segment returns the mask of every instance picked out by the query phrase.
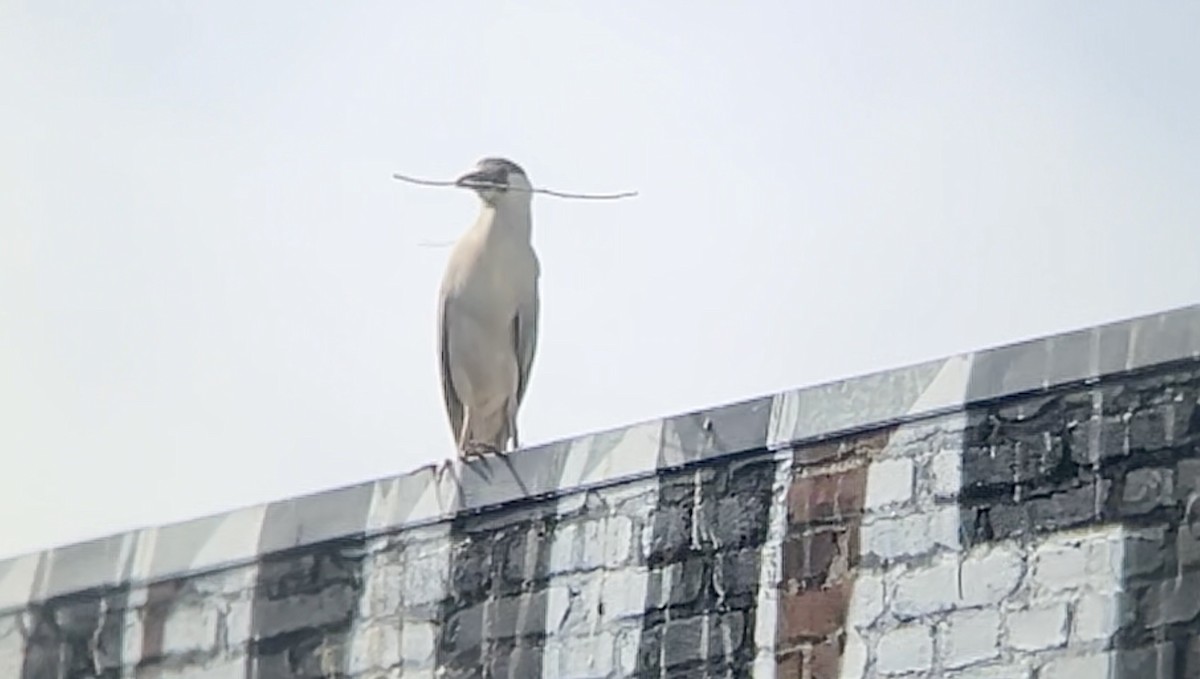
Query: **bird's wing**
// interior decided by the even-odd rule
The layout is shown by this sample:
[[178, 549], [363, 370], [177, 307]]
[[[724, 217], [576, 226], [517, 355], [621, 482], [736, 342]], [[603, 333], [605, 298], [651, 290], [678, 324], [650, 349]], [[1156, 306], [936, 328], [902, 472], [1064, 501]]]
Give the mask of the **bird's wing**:
[[518, 306], [517, 313], [513, 323], [514, 345], [518, 362], [519, 376], [517, 388], [517, 404], [521, 403], [527, 388], [537, 344], [538, 332], [538, 320], [540, 309], [540, 303], [538, 291], [535, 284], [532, 292], [524, 302]]
[[438, 333], [440, 373], [445, 406], [453, 431], [453, 437], [457, 446], [463, 422], [463, 409], [461, 401], [454, 387], [450, 368], [449, 341], [450, 328], [447, 322], [447, 308], [450, 303], [449, 297], [443, 293], [439, 298], [438, 311]]

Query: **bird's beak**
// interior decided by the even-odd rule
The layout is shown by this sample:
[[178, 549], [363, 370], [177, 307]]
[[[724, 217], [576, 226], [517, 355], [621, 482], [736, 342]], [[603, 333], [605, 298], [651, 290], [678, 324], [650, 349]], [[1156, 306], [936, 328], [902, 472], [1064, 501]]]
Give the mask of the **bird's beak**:
[[462, 175], [455, 181], [455, 185], [460, 187], [475, 188], [503, 188], [504, 183], [503, 178], [497, 176], [493, 173], [481, 170], [475, 170]]

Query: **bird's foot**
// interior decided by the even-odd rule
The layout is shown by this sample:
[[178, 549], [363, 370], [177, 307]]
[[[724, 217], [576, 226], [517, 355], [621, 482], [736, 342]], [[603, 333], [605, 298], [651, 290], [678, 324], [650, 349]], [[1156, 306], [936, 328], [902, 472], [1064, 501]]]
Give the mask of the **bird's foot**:
[[468, 441], [462, 446], [461, 455], [464, 460], [476, 457], [481, 458], [493, 455], [498, 455], [500, 451], [495, 446], [488, 443], [473, 441]]

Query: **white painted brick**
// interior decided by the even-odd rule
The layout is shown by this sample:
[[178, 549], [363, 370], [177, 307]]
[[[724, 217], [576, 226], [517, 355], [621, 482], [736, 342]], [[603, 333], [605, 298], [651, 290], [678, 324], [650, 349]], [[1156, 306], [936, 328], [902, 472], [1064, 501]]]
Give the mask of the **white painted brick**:
[[938, 497], [955, 497], [960, 493], [961, 487], [962, 454], [960, 449], [947, 449], [939, 452], [932, 458], [930, 469], [933, 494]]
[[633, 553], [633, 523], [630, 518], [623, 516], [615, 516], [609, 518], [606, 524], [606, 546], [603, 565], [610, 568], [623, 565], [629, 561]]
[[1073, 618], [1072, 643], [1108, 640], [1117, 632], [1123, 622], [1132, 615], [1132, 610], [1122, 610], [1122, 593], [1092, 593], [1081, 596], [1075, 604], [1075, 613]]
[[845, 645], [842, 654], [839, 679], [862, 679], [865, 675], [868, 656], [868, 650], [861, 636], [852, 629], [847, 629]]
[[644, 611], [648, 574], [644, 569], [625, 569], [606, 573], [600, 586], [599, 598], [604, 610], [604, 618], [609, 619], [641, 618]]
[[641, 624], [637, 623], [626, 626], [615, 635], [615, 656], [618, 677], [633, 676], [637, 670], [637, 661], [640, 643]]
[[903, 425], [895, 430], [890, 437], [886, 452], [894, 455], [898, 452], [910, 454], [919, 453], [928, 449], [936, 438], [940, 435], [944, 435], [963, 426], [964, 419], [960, 416], [924, 420]]
[[368, 622], [356, 628], [350, 641], [349, 660], [349, 667], [352, 674], [391, 667], [401, 660], [400, 626], [393, 621]]
[[869, 470], [864, 507], [868, 510], [874, 510], [891, 505], [904, 503], [910, 501], [913, 494], [914, 472], [913, 461], [909, 458], [894, 458], [881, 460], [872, 463]]
[[961, 522], [959, 507], [952, 505], [937, 508], [924, 514], [930, 523], [930, 538], [935, 546], [945, 547], [957, 550], [961, 548], [960, 530]]
[[[602, 600], [601, 592], [603, 583], [601, 577], [590, 577], [587, 582], [579, 586], [572, 586], [571, 591], [561, 618], [547, 618], [547, 626], [552, 629], [555, 624], [559, 625], [558, 632], [562, 634], [581, 635], [593, 634], [602, 627], [604, 622], [597, 602]], [[604, 618], [609, 618], [607, 606], [604, 611]], [[556, 605], [552, 598], [550, 606]], [[552, 591], [560, 588], [552, 587]]]
[[235, 659], [217, 659], [203, 665], [189, 664], [178, 667], [164, 666], [155, 677], [159, 679], [232, 679], [247, 676], [245, 665], [247, 661], [243, 658]]
[[1042, 666], [1038, 674], [1038, 679], [1108, 679], [1110, 667], [1110, 657], [1107, 652], [1077, 657], [1070, 657], [1051, 660]]
[[446, 596], [451, 558], [449, 542], [433, 541], [410, 546], [406, 549], [404, 564], [402, 589], [405, 606], [424, 605], [440, 601]]
[[[566, 585], [553, 585], [546, 590], [546, 633], [551, 636], [558, 636], [567, 632], [568, 624], [567, 616], [571, 606], [572, 593], [571, 588]], [[574, 595], [578, 597], [579, 593]]]
[[[121, 657], [126, 665], [134, 665], [142, 658], [144, 631], [142, 619], [144, 609], [132, 608], [126, 610], [124, 614], [123, 628], [121, 642]], [[0, 676], [7, 676], [1, 672]]]
[[623, 565], [630, 557], [632, 545], [632, 520], [623, 516], [615, 516], [601, 520], [584, 523], [576, 538], [582, 542], [576, 547], [579, 555], [568, 570], [582, 570]]
[[869, 627], [880, 617], [884, 608], [884, 584], [882, 576], [861, 572], [853, 583], [853, 590], [848, 617], [851, 626], [864, 627]]
[[968, 608], [997, 604], [1013, 593], [1019, 585], [1024, 571], [1021, 555], [1012, 544], [1003, 543], [994, 546], [979, 548], [959, 562], [957, 554], [942, 554], [928, 566], [911, 570], [898, 577], [891, 609], [896, 616], [903, 619], [959, 608]]
[[898, 578], [891, 607], [894, 614], [903, 619], [953, 609], [958, 601], [957, 592], [958, 562], [952, 557], [942, 557], [926, 567], [912, 569]]
[[[948, 672], [943, 675], [946, 679], [1032, 679], [1032, 669], [1019, 665], [990, 665], [982, 667], [972, 667]], [[1078, 679], [1093, 679], [1080, 677]]]
[[1033, 606], [1027, 609], [1008, 612], [1006, 617], [1009, 645], [1014, 648], [1023, 651], [1036, 651], [1064, 646], [1067, 641], [1068, 608], [1066, 604], [1059, 602]]
[[933, 655], [933, 641], [930, 628], [924, 625], [912, 625], [898, 628], [881, 635], [876, 647], [876, 669], [883, 674], [900, 674], [925, 670], [931, 666]]
[[584, 522], [577, 532], [577, 541], [576, 550], [578, 554], [573, 570], [589, 570], [603, 567], [605, 563], [605, 555], [608, 549], [607, 520]]
[[258, 573], [258, 568], [256, 564], [250, 564], [207, 573], [200, 577], [194, 578], [189, 581], [189, 587], [202, 597], [225, 596], [252, 591], [256, 584]]
[[1034, 555], [1033, 570], [1033, 583], [1040, 590], [1052, 593], [1067, 589], [1074, 589], [1085, 584], [1087, 575], [1086, 550], [1076, 546], [1056, 544], [1048, 544], [1038, 548]]
[[575, 550], [579, 528], [577, 524], [559, 524], [555, 529], [552, 534], [548, 567], [548, 574], [552, 576], [579, 570]]
[[998, 603], [1015, 591], [1021, 581], [1025, 568], [1021, 554], [1012, 543], [1000, 543], [995, 545], [977, 550], [964, 559], [962, 565], [962, 598], [966, 606], [992, 605]]
[[379, 559], [368, 567], [360, 609], [362, 617], [369, 619], [395, 615], [401, 611], [403, 591], [400, 587], [404, 581], [404, 564], [387, 560]]
[[17, 625], [16, 617], [20, 613], [10, 615], [0, 616], [0, 677], [20, 677], [22, 673], [22, 667], [24, 659], [24, 642]]
[[591, 636], [566, 638], [560, 641], [548, 643], [545, 651], [549, 661], [548, 667], [556, 669], [551, 675], [565, 679], [599, 679], [612, 674], [615, 640], [612, 634], [600, 633]]
[[556, 575], [605, 567], [615, 567], [628, 563], [633, 551], [633, 524], [630, 518], [623, 516], [615, 516], [600, 520], [574, 524], [559, 525], [555, 530], [550, 550], [549, 575]]
[[864, 552], [886, 560], [921, 555], [931, 550], [935, 546], [930, 536], [930, 516], [921, 514], [900, 518], [880, 519], [863, 526], [860, 533]]
[[420, 665], [432, 662], [434, 658], [438, 628], [435, 623], [411, 622], [404, 622], [401, 631], [401, 654], [403, 661], [406, 665]]
[[163, 652], [167, 655], [181, 654], [196, 651], [207, 651], [213, 649], [216, 645], [220, 614], [214, 608], [180, 607], [172, 611], [164, 623], [163, 640]]
[[229, 603], [225, 616], [225, 643], [227, 647], [234, 649], [242, 648], [248, 643], [252, 633], [253, 609], [253, 603], [249, 598], [237, 600]]
[[1031, 562], [1034, 587], [1041, 592], [1048, 593], [1080, 589], [1102, 591], [1111, 591], [1119, 588], [1123, 567], [1124, 550], [1122, 541], [1123, 529], [1105, 527], [1086, 533], [1074, 533], [1049, 539], [1037, 547]]
[[949, 668], [955, 669], [964, 667], [997, 657], [1000, 651], [999, 637], [1001, 617], [997, 610], [975, 610], [952, 613], [940, 627], [939, 654], [944, 665]]

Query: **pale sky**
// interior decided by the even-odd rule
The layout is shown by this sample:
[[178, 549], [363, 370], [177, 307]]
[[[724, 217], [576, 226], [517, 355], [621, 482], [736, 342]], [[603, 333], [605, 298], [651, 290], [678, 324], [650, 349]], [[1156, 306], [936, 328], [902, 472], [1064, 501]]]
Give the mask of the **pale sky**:
[[541, 336], [520, 430], [533, 444], [1196, 302], [1200, 297], [1200, 4], [1193, 2], [545, 3], [0, 1], [0, 549], [2, 556], [406, 472], [453, 454], [435, 363], [435, 298], [448, 250], [418, 244], [455, 239], [473, 220], [479, 202], [467, 192], [402, 185], [392, 171], [449, 179], [485, 155], [504, 155], [523, 165], [535, 184], [568, 191], [641, 191], [635, 200], [596, 203], [536, 197], [534, 239], [543, 266]]

